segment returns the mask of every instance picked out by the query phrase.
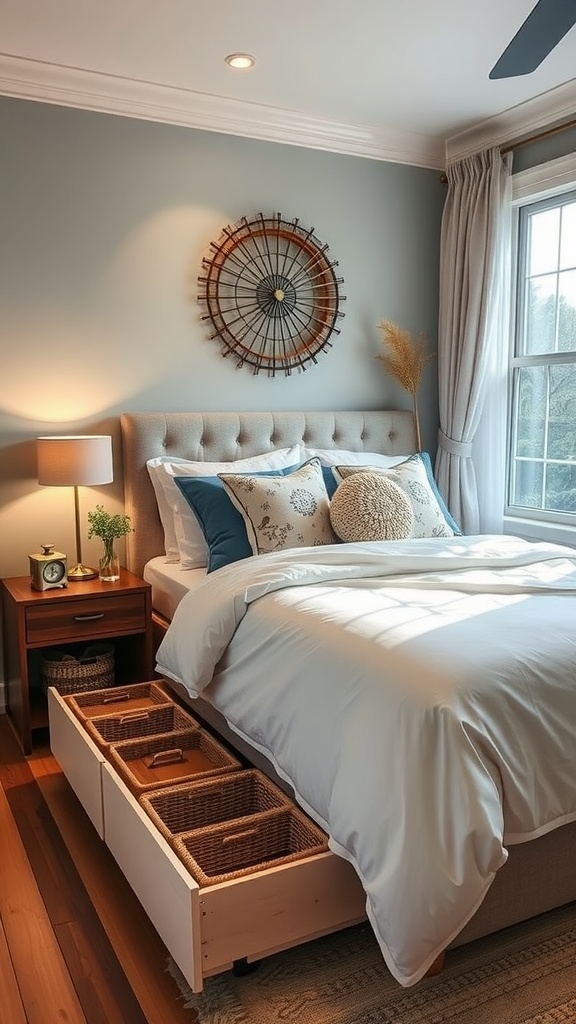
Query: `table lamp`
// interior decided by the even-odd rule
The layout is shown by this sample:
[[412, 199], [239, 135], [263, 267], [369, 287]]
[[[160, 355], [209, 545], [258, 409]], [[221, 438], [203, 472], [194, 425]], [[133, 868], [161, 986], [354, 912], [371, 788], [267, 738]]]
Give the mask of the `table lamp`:
[[103, 435], [87, 435], [83, 436], [50, 436], [37, 438], [38, 484], [50, 486], [70, 486], [74, 488], [74, 492], [77, 564], [68, 570], [67, 577], [70, 582], [81, 582], [96, 578], [98, 574], [97, 570], [84, 566], [82, 561], [78, 487], [111, 483], [113, 479], [112, 444], [111, 436]]

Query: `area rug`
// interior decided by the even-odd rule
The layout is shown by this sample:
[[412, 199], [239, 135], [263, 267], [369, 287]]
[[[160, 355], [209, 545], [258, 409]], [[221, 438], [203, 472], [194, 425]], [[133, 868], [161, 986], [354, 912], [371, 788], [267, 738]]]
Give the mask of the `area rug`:
[[193, 994], [173, 961], [168, 967], [177, 979], [186, 1006], [196, 1011], [199, 1024], [576, 1024], [576, 903], [448, 952], [443, 972], [406, 990], [393, 980], [387, 969], [368, 925], [361, 925], [264, 959], [253, 973], [238, 978], [230, 971], [207, 980], [202, 994]]

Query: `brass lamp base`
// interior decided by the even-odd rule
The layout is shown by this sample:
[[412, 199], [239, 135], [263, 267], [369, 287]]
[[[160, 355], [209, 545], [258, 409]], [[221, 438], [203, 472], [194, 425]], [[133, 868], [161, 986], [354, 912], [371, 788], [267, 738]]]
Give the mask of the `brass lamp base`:
[[67, 578], [69, 582], [85, 582], [97, 578], [98, 574], [97, 570], [86, 566], [81, 563], [79, 563], [67, 571]]

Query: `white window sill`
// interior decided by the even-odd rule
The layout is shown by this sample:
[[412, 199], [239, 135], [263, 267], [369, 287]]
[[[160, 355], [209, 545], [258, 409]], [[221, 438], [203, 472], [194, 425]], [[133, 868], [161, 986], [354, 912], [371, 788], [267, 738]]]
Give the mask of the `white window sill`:
[[544, 541], [569, 546], [576, 547], [576, 527], [556, 523], [552, 523], [516, 517], [505, 516], [503, 533], [522, 537], [529, 540]]

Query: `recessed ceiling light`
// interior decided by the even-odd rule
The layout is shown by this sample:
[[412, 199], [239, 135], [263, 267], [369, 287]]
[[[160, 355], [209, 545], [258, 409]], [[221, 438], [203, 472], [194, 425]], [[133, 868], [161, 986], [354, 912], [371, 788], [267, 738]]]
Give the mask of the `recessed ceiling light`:
[[237, 69], [248, 69], [255, 65], [255, 59], [252, 55], [245, 53], [233, 53], [225, 57], [225, 62], [230, 66]]

